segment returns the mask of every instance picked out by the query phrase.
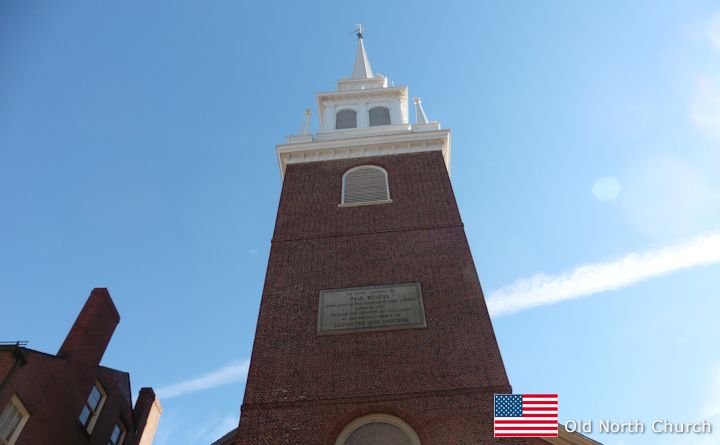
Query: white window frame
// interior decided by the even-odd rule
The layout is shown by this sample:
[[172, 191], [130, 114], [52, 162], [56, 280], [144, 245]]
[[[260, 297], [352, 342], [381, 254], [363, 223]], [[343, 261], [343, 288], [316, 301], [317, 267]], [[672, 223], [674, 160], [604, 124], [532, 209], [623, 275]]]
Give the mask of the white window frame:
[[0, 443], [9, 445], [13, 445], [15, 444], [30, 416], [29, 411], [25, 407], [19, 398], [14, 394], [2, 412], [3, 412], [11, 405], [20, 413], [21, 417], [20, 421], [11, 435], [8, 440], [3, 439], [5, 438], [0, 437]]
[[[84, 427], [88, 434], [92, 434], [94, 428], [107, 399], [107, 393], [99, 380], [96, 380], [84, 402], [83, 406], [80, 413], [77, 418], [79, 423]], [[100, 394], [100, 399], [95, 409], [92, 408], [89, 403], [89, 398], [93, 388], [97, 388]], [[91, 414], [86, 424], [83, 424], [80, 418], [84, 409], [86, 406], [90, 408]]]
[[[119, 419], [115, 424], [112, 431], [111, 430], [111, 435], [108, 441], [108, 445], [122, 445], [124, 442], [125, 437], [127, 432], [127, 428], [126, 428], [124, 423]], [[117, 441], [116, 442], [112, 442], [112, 435], [116, 427], [120, 429], [120, 434]]]
[[[339, 107], [335, 110], [334, 117], [335, 118], [334, 125], [334, 130], [340, 130], [338, 131], [347, 130], [351, 130], [359, 128], [359, 124], [358, 120], [359, 114], [357, 107], [344, 105]], [[337, 128], [337, 124], [338, 114], [343, 111], [353, 111], [355, 114], [355, 127]]]
[[[341, 202], [337, 207], [351, 207], [369, 205], [384, 204], [393, 202], [391, 198], [387, 171], [382, 167], [375, 165], [360, 165], [362, 166], [357, 166], [350, 169], [345, 172], [342, 177], [341, 198]], [[387, 199], [381, 200], [369, 201], [350, 203], [345, 203], [345, 193], [346, 179], [347, 175], [356, 170], [365, 168], [370, 168], [381, 171], [384, 175], [385, 185], [387, 192]]]
[[[391, 109], [385, 104], [379, 104], [377, 105], [373, 105], [368, 107], [368, 126], [371, 127], [379, 127], [388, 126], [392, 125], [392, 120]], [[370, 117], [370, 113], [377, 108], [381, 108], [386, 110], [388, 114], [388, 123], [384, 124], [372, 125]]]
[[346, 441], [353, 432], [360, 427], [369, 423], [388, 423], [402, 430], [408, 437], [411, 441], [412, 445], [421, 445], [419, 437], [412, 427], [401, 419], [391, 415], [380, 413], [368, 415], [358, 418], [346, 425], [338, 436], [335, 442], [335, 445], [345, 445]]

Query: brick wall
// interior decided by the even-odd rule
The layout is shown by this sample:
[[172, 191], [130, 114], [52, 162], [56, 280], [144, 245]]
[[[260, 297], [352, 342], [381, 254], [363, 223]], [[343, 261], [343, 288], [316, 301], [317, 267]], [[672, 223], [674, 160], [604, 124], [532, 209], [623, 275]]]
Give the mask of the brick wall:
[[[98, 365], [120, 319], [107, 289], [94, 289], [68, 334], [57, 356], [23, 348], [22, 353], [28, 362], [10, 372], [15, 361], [10, 347], [0, 348], [0, 410], [4, 409], [13, 395], [17, 396], [31, 415], [15, 445], [66, 444], [107, 445], [112, 431], [116, 423], [121, 420], [128, 430], [124, 445], [135, 445], [149, 422], [136, 424], [135, 420], [145, 418], [152, 404], [147, 401], [148, 396], [139, 398], [143, 402], [134, 412], [131, 400], [129, 374]], [[85, 401], [96, 381], [100, 382], [107, 394], [107, 398], [92, 432], [88, 434], [78, 420]], [[151, 389], [142, 389], [141, 394], [149, 394], [154, 400], [154, 394]], [[155, 425], [149, 425], [154, 431]]]
[[[289, 165], [286, 172], [263, 294], [237, 444], [332, 444], [343, 426], [362, 413], [383, 412], [401, 417], [418, 431], [425, 444], [492, 443], [491, 394], [510, 390], [442, 156], [437, 152]], [[319, 291], [325, 289], [405, 283], [421, 283], [428, 328], [325, 336], [316, 336]], [[339, 208], [342, 174], [350, 168], [366, 164], [379, 165], [388, 171], [392, 204]]]
[[59, 356], [71, 356], [76, 361], [98, 365], [120, 320], [120, 316], [106, 288], [95, 288], [92, 292], [78, 316], [61, 347], [58, 353]]

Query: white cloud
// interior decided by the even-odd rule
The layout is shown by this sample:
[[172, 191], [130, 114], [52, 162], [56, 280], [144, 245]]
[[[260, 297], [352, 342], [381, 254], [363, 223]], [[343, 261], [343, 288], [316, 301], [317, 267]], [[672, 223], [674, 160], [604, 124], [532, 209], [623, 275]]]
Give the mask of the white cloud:
[[716, 49], [720, 50], [720, 11], [713, 14], [710, 20], [707, 33], [711, 43]]
[[217, 421], [208, 431], [206, 435], [204, 443], [211, 443], [217, 440], [222, 437], [227, 433], [232, 430], [238, 427], [239, 423], [239, 416], [233, 415], [228, 415], [223, 418]]
[[688, 268], [711, 264], [720, 262], [720, 232], [698, 237], [686, 242], [643, 252], [634, 252], [611, 261], [584, 265], [576, 268], [570, 272], [554, 276], [539, 274], [527, 279], [523, 279], [491, 293], [487, 301], [490, 314], [495, 317], [516, 312], [533, 307], [551, 304], [628, 286], [644, 280]]
[[617, 199], [622, 188], [616, 178], [610, 177], [605, 177], [597, 180], [592, 187], [592, 194], [600, 201], [612, 201]]
[[201, 376], [159, 388], [157, 392], [160, 399], [167, 399], [184, 395], [190, 393], [242, 381], [246, 378], [249, 366], [249, 359], [242, 362], [232, 363], [224, 367]]
[[711, 374], [711, 381], [707, 388], [708, 398], [701, 409], [700, 415], [706, 419], [720, 420], [720, 364], [717, 364]]
[[707, 395], [702, 407], [699, 410], [696, 418], [692, 419], [694, 421], [701, 421], [706, 420], [712, 424], [713, 430], [712, 434], [703, 435], [695, 438], [690, 442], [686, 442], [682, 445], [688, 445], [692, 442], [692, 445], [717, 445], [718, 441], [718, 424], [720, 424], [720, 363], [716, 363], [709, 373], [709, 382], [705, 382], [703, 386]]
[[658, 155], [628, 169], [622, 191], [621, 210], [632, 225], [644, 235], [656, 239], [675, 239], [710, 230], [716, 227], [720, 217], [720, 195], [717, 186], [703, 170], [713, 171], [709, 167], [713, 164], [712, 156], [705, 160], [706, 165], [699, 167], [675, 156]]
[[697, 79], [695, 87], [695, 95], [691, 104], [690, 117], [692, 121], [697, 127], [710, 136], [720, 137], [720, 92], [713, 79], [706, 76], [702, 76]]
[[[716, 78], [713, 76], [701, 75], [696, 79], [695, 91], [695, 95], [692, 101], [690, 115], [692, 122], [699, 128], [708, 134], [712, 136], [720, 137], [720, 91], [717, 86]], [[720, 51], [720, 12], [717, 12], [712, 15], [707, 28], [707, 37], [711, 45], [716, 49]]]
[[231, 414], [222, 415], [218, 413], [212, 413], [200, 419], [197, 412], [190, 413], [181, 409], [169, 411], [164, 414], [154, 441], [155, 445], [164, 445], [181, 443], [188, 445], [206, 445], [212, 443], [239, 425], [239, 416]]

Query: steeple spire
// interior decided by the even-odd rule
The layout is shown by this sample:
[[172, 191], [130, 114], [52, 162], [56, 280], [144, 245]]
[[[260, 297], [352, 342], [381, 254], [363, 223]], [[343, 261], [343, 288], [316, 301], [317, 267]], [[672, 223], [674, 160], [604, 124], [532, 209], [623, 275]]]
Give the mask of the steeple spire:
[[419, 97], [415, 97], [414, 100], [416, 111], [416, 124], [419, 124], [424, 125], [429, 123], [428, 119], [425, 113], [421, 103], [421, 99]]
[[353, 80], [364, 79], [369, 79], [373, 78], [373, 75], [363, 43], [363, 33], [362, 24], [357, 25], [356, 33], [358, 40], [358, 44], [352, 77]]

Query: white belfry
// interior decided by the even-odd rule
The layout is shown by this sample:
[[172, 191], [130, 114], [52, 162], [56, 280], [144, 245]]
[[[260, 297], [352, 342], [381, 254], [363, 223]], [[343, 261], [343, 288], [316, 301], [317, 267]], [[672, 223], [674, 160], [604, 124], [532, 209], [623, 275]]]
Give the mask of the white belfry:
[[365, 51], [362, 26], [358, 25], [356, 32], [358, 43], [352, 77], [338, 80], [336, 90], [316, 93], [318, 117], [320, 126], [318, 133], [311, 133], [310, 111], [306, 111], [306, 119], [299, 133], [286, 138], [286, 142], [276, 147], [282, 177], [288, 164], [340, 159], [371, 157], [407, 153], [438, 151], [442, 153], [448, 171], [450, 160], [450, 131], [441, 129], [439, 122], [428, 120], [419, 98], [415, 98], [416, 123], [410, 123], [408, 87], [389, 84], [387, 77], [378, 73], [373, 74]]

